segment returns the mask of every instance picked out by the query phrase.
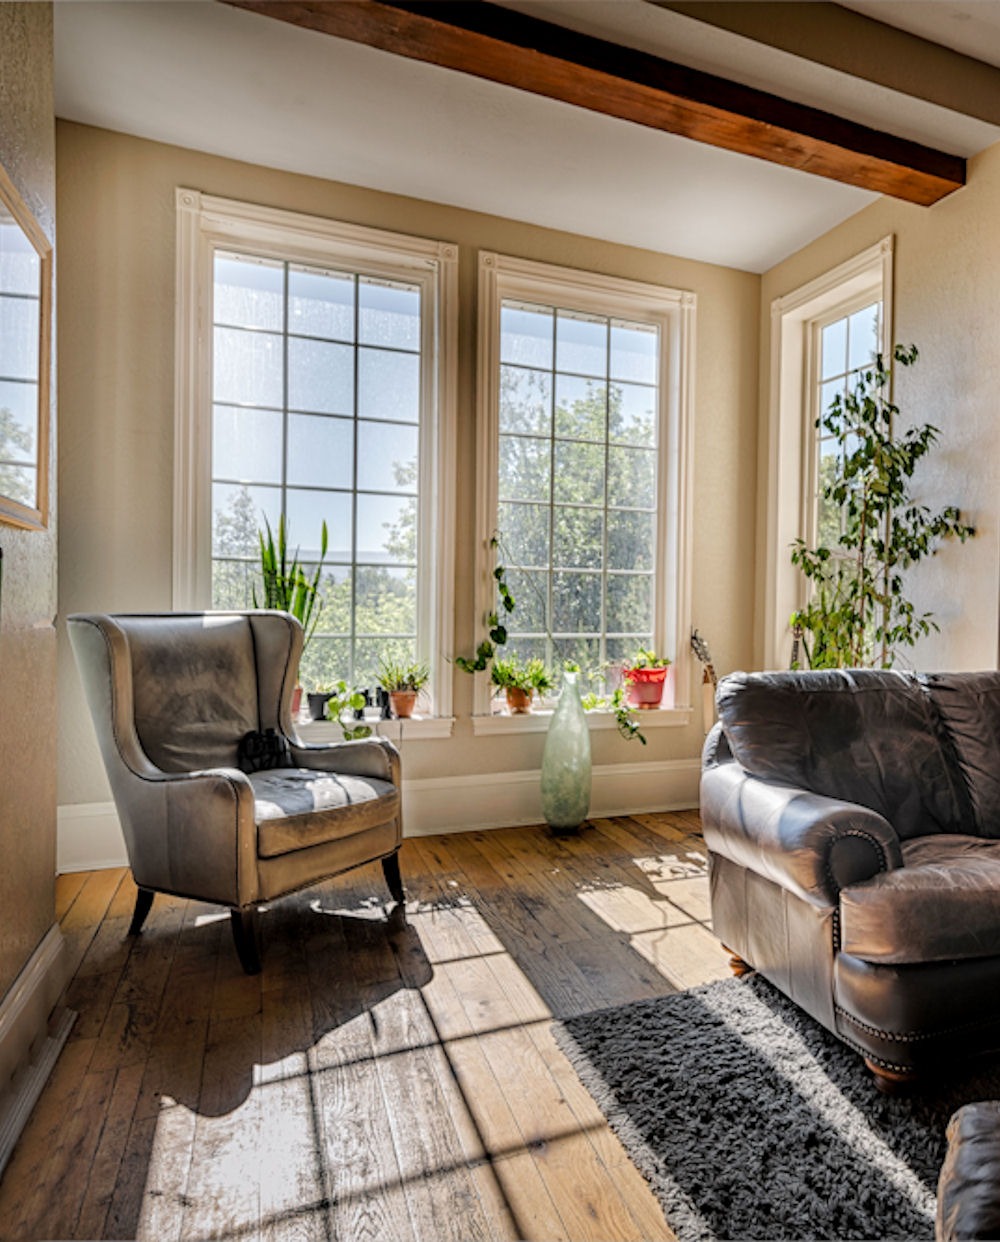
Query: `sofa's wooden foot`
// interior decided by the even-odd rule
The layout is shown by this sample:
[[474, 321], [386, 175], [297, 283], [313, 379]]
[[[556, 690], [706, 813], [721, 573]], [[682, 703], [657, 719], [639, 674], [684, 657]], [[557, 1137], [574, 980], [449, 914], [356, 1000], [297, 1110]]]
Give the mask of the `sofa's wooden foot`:
[[261, 963], [258, 946], [256, 911], [252, 908], [231, 910], [231, 923], [235, 948], [241, 964], [246, 974], [255, 975], [261, 972]]
[[154, 891], [140, 887], [138, 891], [132, 919], [128, 933], [131, 937], [139, 935], [152, 906], [154, 897]]
[[741, 977], [754, 971], [754, 967], [743, 958], [723, 944], [724, 951], [730, 954], [730, 968], [736, 977]]
[[398, 851], [385, 857], [381, 861], [384, 877], [392, 897], [396, 903], [401, 904], [405, 903], [405, 896], [401, 876]]
[[876, 1063], [871, 1059], [865, 1057], [865, 1064], [873, 1075], [876, 1088], [882, 1093], [888, 1095], [905, 1095], [911, 1092], [918, 1079], [917, 1072], [911, 1072], [890, 1070]]

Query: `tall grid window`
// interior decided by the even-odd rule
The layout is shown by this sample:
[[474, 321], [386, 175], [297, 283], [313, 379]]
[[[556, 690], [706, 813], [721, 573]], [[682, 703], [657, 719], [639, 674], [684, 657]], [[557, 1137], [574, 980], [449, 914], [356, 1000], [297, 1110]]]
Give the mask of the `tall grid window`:
[[40, 259], [27, 236], [0, 203], [0, 493], [27, 508], [35, 507], [38, 491], [39, 353], [40, 331]]
[[[859, 373], [870, 365], [882, 347], [881, 300], [874, 300], [848, 313], [838, 313], [836, 317], [816, 326], [818, 338], [815, 390], [814, 417], [825, 415], [838, 395], [843, 398], [857, 386]], [[843, 529], [843, 514], [841, 508], [823, 496], [823, 489], [834, 476], [845, 450], [851, 452], [850, 442], [843, 446], [820, 424], [816, 429], [816, 461], [815, 517], [818, 543], [834, 547]]]
[[217, 250], [214, 256], [212, 490], [212, 603], [221, 608], [250, 606], [259, 583], [257, 533], [267, 520], [276, 536], [283, 515], [291, 550], [297, 549], [310, 577], [318, 561], [323, 524], [328, 530], [328, 550], [321, 578], [319, 622], [302, 660], [302, 682], [315, 685], [342, 677], [357, 685], [372, 685], [379, 655], [411, 660], [417, 656], [419, 448], [422, 401], [422, 291], [416, 283]]
[[594, 672], [654, 643], [660, 448], [660, 328], [656, 325], [550, 305], [503, 299], [500, 308], [497, 521], [508, 566], [507, 580], [518, 603], [510, 627], [510, 651], [523, 658], [539, 656], [556, 672], [569, 659]]

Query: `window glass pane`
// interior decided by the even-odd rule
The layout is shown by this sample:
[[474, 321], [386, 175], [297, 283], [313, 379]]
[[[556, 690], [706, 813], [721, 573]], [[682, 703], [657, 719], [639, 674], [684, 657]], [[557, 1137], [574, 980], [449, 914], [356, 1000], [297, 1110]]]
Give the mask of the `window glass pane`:
[[501, 503], [498, 510], [499, 528], [502, 533], [506, 555], [512, 564], [526, 566], [547, 566], [549, 562], [549, 507], [541, 505]]
[[611, 349], [610, 374], [613, 379], [652, 385], [657, 383], [657, 371], [659, 334], [656, 328], [644, 325], [613, 322], [611, 326]]
[[865, 367], [874, 359], [879, 347], [879, 304], [875, 303], [850, 315], [848, 330], [848, 365], [851, 370]]
[[353, 350], [350, 346], [309, 339], [288, 338], [288, 404], [291, 409], [321, 413], [351, 415], [354, 409]]
[[830, 412], [832, 404], [836, 396], [844, 394], [844, 379], [836, 379], [822, 384], [820, 388], [820, 401], [819, 412], [821, 417], [826, 415]]
[[42, 262], [30, 241], [16, 223], [0, 223], [0, 292], [23, 294], [38, 298]]
[[38, 300], [0, 296], [0, 379], [37, 379], [39, 339], [39, 305]]
[[416, 593], [414, 571], [410, 569], [394, 569], [359, 565], [357, 570], [356, 633], [368, 635], [390, 634], [397, 635], [416, 635]]
[[603, 382], [576, 376], [556, 375], [556, 435], [603, 441], [606, 435], [607, 419], [607, 385]]
[[402, 637], [389, 639], [385, 638], [372, 638], [358, 639], [355, 644], [355, 659], [353, 685], [370, 690], [374, 700], [374, 692], [377, 685], [377, 674], [380, 658], [410, 663], [416, 658], [416, 639]]
[[412, 498], [357, 494], [357, 557], [359, 561], [369, 561], [374, 563], [397, 562], [408, 559], [414, 544], [414, 532], [416, 524], [416, 500]]
[[585, 504], [602, 504], [604, 497], [605, 448], [603, 444], [583, 443], [568, 441], [557, 441], [555, 445], [554, 499], [558, 501]]
[[611, 510], [608, 514], [608, 563], [611, 570], [652, 570], [655, 541], [655, 514], [651, 512], [639, 512], [619, 510]]
[[607, 374], [608, 358], [608, 320], [601, 318], [560, 311], [557, 315], [557, 343], [556, 366], [558, 370], [605, 378]]
[[609, 680], [621, 685], [621, 665], [626, 662], [632, 662], [640, 646], [648, 648], [652, 645], [652, 633], [650, 629], [645, 633], [631, 633], [624, 635], [609, 636], [606, 642], [607, 661], [611, 667], [609, 671]]
[[[318, 600], [319, 610], [316, 627], [316, 634], [350, 635], [351, 630], [351, 617], [353, 586], [352, 570], [349, 565], [324, 563], [318, 586]], [[310, 581], [315, 567], [309, 569]]]
[[279, 411], [216, 405], [213, 412], [213, 473], [214, 477], [257, 483], [281, 483], [283, 419]]
[[608, 451], [609, 465], [608, 494], [611, 501], [637, 507], [654, 508], [656, 503], [656, 452], [649, 450], [611, 446]]
[[33, 463], [35, 458], [38, 412], [38, 385], [33, 383], [5, 383], [0, 380], [0, 460]]
[[317, 415], [290, 414], [288, 420], [288, 446], [287, 483], [292, 486], [308, 486], [351, 489], [353, 483], [354, 423], [351, 419]]
[[551, 370], [553, 361], [553, 312], [549, 309], [526, 308], [512, 304], [503, 304], [501, 311], [501, 362]]
[[552, 576], [553, 604], [553, 633], [600, 633], [602, 620], [601, 609], [601, 575], [569, 572], [555, 572]]
[[314, 269], [289, 267], [289, 332], [347, 342], [354, 341], [354, 277], [340, 273], [318, 271]]
[[214, 320], [217, 324], [281, 332], [283, 327], [284, 271], [281, 262], [243, 258], [218, 252], [215, 258]]
[[256, 561], [216, 559], [212, 563], [212, 598], [211, 607], [217, 609], [245, 609], [254, 607], [255, 594], [259, 603], [263, 598], [262, 581]]
[[304, 686], [309, 687], [334, 684], [341, 679], [350, 681], [350, 640], [346, 638], [336, 638], [324, 636], [317, 631], [303, 654], [300, 665], [300, 680]]
[[252, 487], [244, 485], [214, 483], [213, 488], [213, 555], [227, 557], [258, 557], [258, 530], [263, 529], [266, 518], [276, 536], [281, 512], [280, 489], [272, 487]]
[[[505, 649], [505, 656], [525, 662], [531, 659], [541, 659], [544, 663], [547, 659], [547, 640], [543, 637], [523, 637], [519, 636], [510, 639]], [[503, 702], [504, 695], [502, 689], [495, 692], [495, 697], [499, 704]]]
[[500, 431], [527, 434], [549, 435], [551, 424], [551, 396], [552, 390], [551, 375], [547, 372], [505, 365], [500, 367], [500, 396], [499, 409]]
[[653, 620], [653, 575], [610, 575], [608, 579], [607, 598], [607, 629], [612, 632], [635, 630], [651, 631]]
[[550, 493], [550, 442], [547, 440], [501, 435], [499, 449], [499, 499], [548, 500]]
[[282, 338], [276, 335], [225, 328], [214, 328], [213, 385], [213, 400], [219, 403], [244, 404], [280, 408], [283, 403], [283, 375]]
[[358, 412], [363, 417], [415, 423], [419, 420], [420, 406], [420, 355], [399, 353], [388, 350], [360, 349], [358, 353]]
[[360, 278], [359, 283], [359, 341], [363, 344], [417, 351], [420, 347], [420, 292], [416, 287], [394, 284], [372, 278]]
[[289, 488], [286, 493], [286, 518], [288, 543], [292, 549], [299, 549], [299, 560], [317, 559], [319, 555], [322, 524], [326, 520], [328, 531], [328, 561], [349, 561], [351, 548], [351, 496], [340, 493]]
[[601, 568], [603, 561], [603, 541], [604, 521], [603, 510], [582, 509], [557, 506], [553, 509], [553, 523], [554, 538], [553, 561], [555, 568]]
[[847, 369], [847, 328], [846, 319], [841, 318], [821, 329], [821, 378], [840, 375]]
[[609, 408], [609, 429], [611, 439], [637, 445], [656, 446], [656, 418], [657, 390], [651, 387], [629, 384], [614, 384], [611, 389]]
[[418, 476], [418, 427], [404, 426], [358, 420], [358, 487], [370, 490], [416, 492]]
[[601, 664], [601, 641], [599, 637], [585, 637], [576, 636], [568, 638], [557, 638], [553, 640], [553, 671], [557, 685], [561, 682], [561, 673], [567, 661], [577, 663], [580, 667], [578, 682], [581, 694], [592, 692], [601, 694], [605, 693], [605, 679]]
[[515, 602], [515, 610], [507, 619], [510, 629], [519, 633], [529, 633], [542, 634], [546, 629], [547, 599], [547, 573], [510, 569], [507, 574], [507, 581]]
[[0, 491], [15, 501], [33, 508], [36, 502], [37, 473], [34, 467], [23, 465], [0, 464]]

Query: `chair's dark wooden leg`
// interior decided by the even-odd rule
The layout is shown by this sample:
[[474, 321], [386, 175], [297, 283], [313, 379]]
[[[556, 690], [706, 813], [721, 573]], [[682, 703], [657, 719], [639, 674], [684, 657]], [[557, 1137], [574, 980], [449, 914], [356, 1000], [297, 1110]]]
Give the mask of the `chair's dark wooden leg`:
[[722, 947], [724, 951], [730, 954], [730, 959], [729, 963], [732, 973], [737, 977], [741, 977], [754, 971], [754, 967], [734, 951], [723, 945]]
[[384, 877], [392, 897], [397, 904], [404, 904], [405, 896], [401, 876], [398, 851], [381, 859]]
[[891, 1096], [898, 1096], [911, 1094], [920, 1076], [916, 1072], [896, 1071], [890, 1070], [878, 1064], [869, 1058], [865, 1058], [865, 1064], [872, 1073], [876, 1087], [880, 1093]]
[[253, 975], [261, 972], [261, 962], [258, 948], [256, 911], [252, 908], [231, 910], [231, 923], [235, 948], [241, 964], [246, 974]]
[[153, 904], [154, 894], [152, 890], [139, 887], [131, 923], [128, 932], [129, 936], [137, 936], [141, 930]]

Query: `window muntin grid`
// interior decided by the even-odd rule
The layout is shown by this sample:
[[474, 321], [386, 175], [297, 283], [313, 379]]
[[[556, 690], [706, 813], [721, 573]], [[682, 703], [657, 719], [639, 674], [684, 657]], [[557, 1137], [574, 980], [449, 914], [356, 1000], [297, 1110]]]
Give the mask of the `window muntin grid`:
[[218, 250], [215, 256], [213, 318], [212, 595], [214, 607], [250, 607], [258, 574], [256, 532], [266, 516], [274, 529], [284, 513], [291, 543], [309, 570], [318, 557], [321, 524], [328, 522], [329, 546], [320, 589], [323, 605], [317, 629], [303, 659], [302, 679], [310, 685], [344, 677], [354, 684], [372, 685], [379, 655], [415, 658], [417, 633], [418, 438], [421, 415], [421, 289], [414, 283]]
[[41, 306], [40, 285], [42, 262], [31, 241], [17, 222], [0, 204], [0, 493], [30, 510], [38, 504], [39, 438], [39, 383]]
[[518, 604], [510, 624], [509, 650], [523, 658], [539, 656], [556, 672], [568, 658], [593, 671], [631, 655], [639, 645], [652, 645], [654, 628], [658, 473], [660, 328], [653, 324], [581, 312], [556, 305], [502, 299], [500, 305], [498, 527], [503, 538], [508, 582]]

